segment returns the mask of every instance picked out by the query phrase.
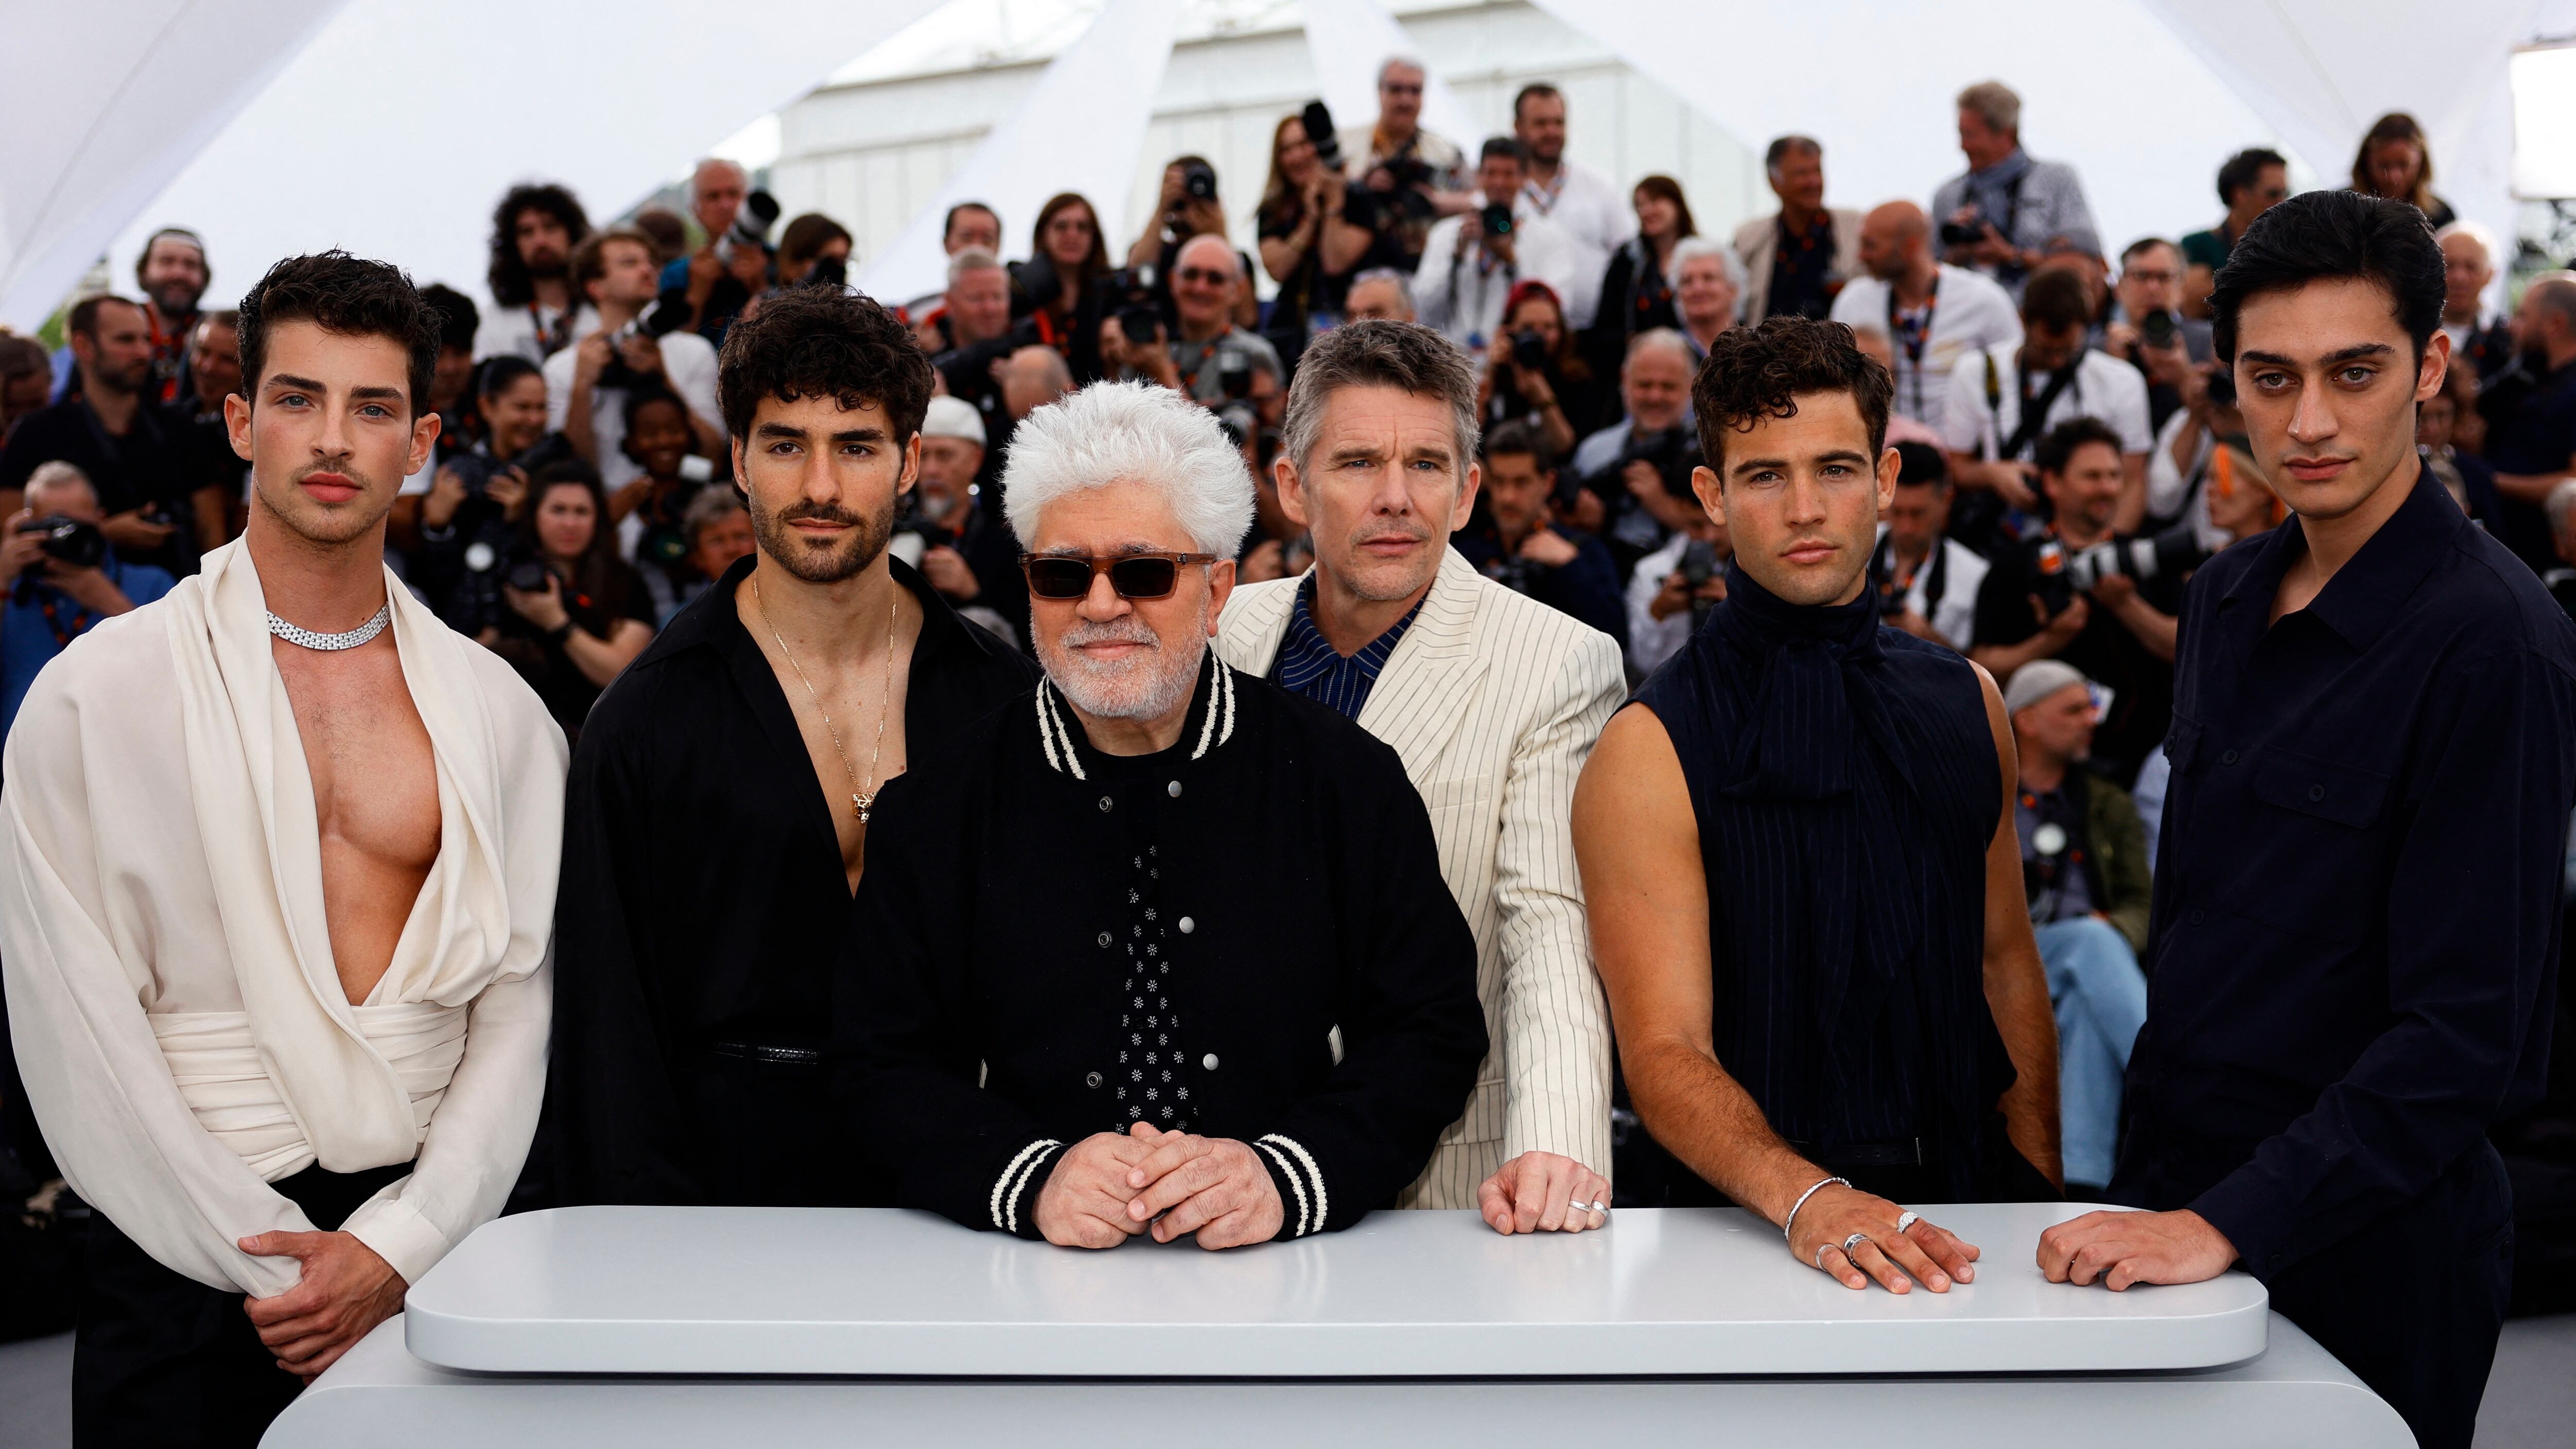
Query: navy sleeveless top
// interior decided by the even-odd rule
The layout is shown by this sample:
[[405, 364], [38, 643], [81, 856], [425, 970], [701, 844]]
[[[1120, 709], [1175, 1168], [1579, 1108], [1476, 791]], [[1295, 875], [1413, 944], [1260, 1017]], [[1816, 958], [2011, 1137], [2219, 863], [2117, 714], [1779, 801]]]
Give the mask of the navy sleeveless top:
[[1659, 717], [1678, 755], [1696, 817], [1708, 890], [1714, 1052], [1784, 1138], [1821, 1148], [1925, 1138], [1927, 1165], [1958, 1201], [1973, 1200], [1989, 1117], [2014, 1074], [1983, 991], [1984, 856], [2000, 820], [2002, 779], [1980, 687], [1973, 668], [1956, 653], [1879, 624], [1876, 591], [1840, 607], [1793, 607], [1730, 565], [1727, 596], [1684, 648], [1642, 685], [1634, 697]]

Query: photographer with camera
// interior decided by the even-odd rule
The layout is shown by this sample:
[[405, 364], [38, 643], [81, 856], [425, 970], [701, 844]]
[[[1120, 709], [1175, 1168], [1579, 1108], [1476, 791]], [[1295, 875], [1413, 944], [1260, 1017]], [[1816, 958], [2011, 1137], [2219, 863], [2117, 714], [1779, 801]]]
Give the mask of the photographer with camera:
[[1353, 273], [1370, 249], [1372, 234], [1346, 217], [1350, 182], [1324, 103], [1314, 102], [1300, 115], [1282, 118], [1274, 132], [1270, 173], [1256, 217], [1262, 266], [1278, 286], [1266, 335], [1291, 363], [1308, 337], [1340, 321]]
[[1957, 135], [1970, 169], [1942, 184], [1935, 193], [1933, 215], [1939, 218], [1944, 260], [1982, 272], [2018, 296], [2026, 279], [2039, 266], [2046, 243], [2053, 237], [2098, 233], [2075, 170], [2065, 163], [2034, 160], [2022, 149], [2019, 133], [2021, 98], [2001, 82], [1986, 81], [1969, 86], [1957, 96]]
[[932, 351], [931, 360], [946, 393], [972, 405], [981, 417], [992, 420], [1001, 404], [996, 368], [1014, 349], [1037, 341], [1037, 326], [1027, 319], [1014, 323], [1012, 275], [991, 251], [970, 246], [951, 256], [948, 269], [949, 285], [930, 332], [946, 344]]
[[699, 333], [712, 344], [720, 342], [727, 324], [765, 287], [767, 271], [767, 230], [776, 221], [780, 206], [768, 193], [750, 191], [748, 173], [736, 162], [713, 157], [701, 160], [692, 173], [690, 211], [703, 236], [699, 249], [660, 268], [655, 292], [668, 298], [685, 319], [677, 324]]
[[1684, 646], [1726, 594], [1726, 568], [1734, 550], [1727, 529], [1694, 500], [1674, 499], [1671, 520], [1674, 532], [1664, 545], [1639, 559], [1631, 572], [1626, 597], [1628, 624], [1627, 669], [1632, 682], [1650, 675]]
[[775, 285], [781, 288], [809, 284], [847, 286], [847, 270], [855, 242], [849, 230], [822, 213], [808, 212], [791, 219], [781, 233], [775, 257]]
[[2039, 443], [2036, 462], [2053, 521], [2045, 530], [1998, 552], [1979, 592], [1970, 658], [2008, 686], [2012, 673], [2036, 659], [2058, 658], [2109, 689], [2112, 698], [2097, 737], [2098, 761], [2124, 787], [2164, 737], [2171, 715], [2176, 628], [2187, 572], [2206, 556], [2186, 529], [2146, 538], [2116, 537], [2113, 520], [2123, 494], [2122, 438], [2098, 419], [2079, 416], [2051, 430]]
[[1892, 201], [1874, 208], [1863, 219], [1857, 250], [1863, 274], [1848, 282], [1834, 300], [1829, 319], [1852, 327], [1879, 326], [1890, 339], [1895, 414], [1936, 429], [1942, 424], [1951, 374], [1962, 356], [1991, 346], [2018, 344], [2023, 328], [2012, 296], [1984, 275], [1934, 260], [1929, 220], [1912, 201]]
[[1151, 307], [1129, 306], [1103, 321], [1103, 363], [1113, 379], [1145, 379], [1186, 393], [1201, 404], [1222, 412], [1235, 411], [1238, 432], [1276, 423], [1283, 392], [1284, 368], [1268, 340], [1235, 324], [1236, 297], [1247, 289], [1238, 254], [1220, 234], [1192, 237], [1181, 249], [1170, 282], [1177, 324], [1167, 346]]
[[1473, 356], [1499, 331], [1506, 302], [1521, 281], [1543, 281], [1562, 298], [1577, 268], [1577, 251], [1561, 230], [1529, 204], [1524, 194], [1525, 154], [1517, 139], [1496, 135], [1483, 144], [1478, 171], [1481, 204], [1444, 219], [1430, 229], [1412, 287], [1422, 323], [1440, 331]]
[[653, 636], [652, 604], [641, 578], [616, 555], [613, 534], [606, 521], [606, 498], [597, 473], [580, 460], [567, 458], [540, 467], [531, 484], [531, 498], [503, 578], [504, 613], [475, 637], [514, 666], [542, 700], [569, 740], [575, 741], [598, 694], [644, 649]]
[[658, 294], [649, 240], [627, 227], [613, 227], [594, 234], [575, 253], [572, 275], [576, 286], [597, 314], [597, 329], [544, 364], [549, 426], [564, 435], [577, 455], [597, 469], [608, 487], [620, 487], [640, 476], [641, 468], [622, 451], [625, 397], [631, 389], [667, 389], [687, 404], [696, 452], [711, 459], [723, 456], [725, 442], [715, 401], [716, 351], [706, 337], [685, 329], [681, 309], [656, 303]]
[[[1125, 270], [1133, 283], [1152, 293], [1167, 323], [1174, 320], [1175, 300], [1171, 287], [1183, 248], [1198, 237], [1227, 237], [1227, 222], [1214, 167], [1203, 157], [1187, 154], [1170, 162], [1164, 170], [1154, 223], [1131, 245]], [[1259, 304], [1248, 286], [1231, 304], [1233, 325], [1248, 329], [1259, 325]], [[1249, 278], [1251, 263], [1249, 257], [1236, 250], [1238, 275]]]
[[1623, 572], [1666, 542], [1682, 520], [1700, 510], [1689, 481], [1698, 451], [1690, 432], [1690, 388], [1698, 360], [1680, 332], [1658, 328], [1639, 333], [1629, 341], [1621, 372], [1621, 395], [1627, 412], [1622, 420], [1582, 440], [1571, 459], [1579, 490], [1567, 509], [1569, 523], [1599, 532]]
[[2209, 322], [2188, 318], [2181, 309], [2184, 258], [2177, 247], [2159, 237], [2135, 240], [2120, 256], [2121, 271], [2114, 286], [2112, 316], [2103, 330], [2100, 350], [2135, 367], [2146, 381], [2151, 431], [2161, 432], [2169, 418], [2189, 404], [2206, 379], [2203, 369], [2212, 357], [2212, 332]]
[[1878, 539], [1872, 555], [1870, 579], [1880, 595], [1883, 623], [1964, 654], [1971, 648], [1978, 598], [1990, 563], [1947, 534], [1952, 494], [1945, 455], [1938, 447], [1919, 442], [1892, 442], [1902, 461], [1890, 503], [1882, 510]]
[[548, 389], [538, 365], [513, 352], [482, 362], [472, 389], [479, 439], [472, 449], [440, 462], [419, 507], [419, 545], [409, 554], [409, 581], [451, 628], [472, 637], [494, 622], [500, 607], [499, 574], [511, 546], [514, 527], [526, 504], [529, 475], [549, 462], [573, 455], [569, 443], [547, 429]]
[[511, 188], [494, 209], [486, 283], [496, 309], [478, 330], [475, 360], [514, 353], [537, 365], [568, 346], [587, 330], [587, 310], [569, 276], [572, 253], [591, 233], [587, 214], [571, 190], [553, 183], [524, 183]]
[[6, 594], [5, 618], [0, 618], [0, 737], [4, 737], [39, 670], [98, 620], [122, 614], [165, 595], [176, 582], [164, 569], [120, 559], [100, 529], [101, 508], [90, 480], [70, 462], [50, 461], [37, 467], [26, 482], [23, 508], [8, 520], [5, 538], [0, 538], [0, 594]]
[[1543, 440], [1526, 421], [1514, 419], [1485, 432], [1479, 449], [1482, 481], [1478, 504], [1466, 527], [1451, 535], [1450, 547], [1486, 577], [1611, 636], [1624, 652], [1627, 646], [1626, 608], [1616, 567], [1599, 538], [1562, 527], [1551, 518], [1557, 490], [1555, 471]]
[[694, 440], [685, 404], [664, 389], [639, 389], [628, 392], [624, 408], [625, 434], [620, 449], [641, 468], [637, 478], [607, 495], [606, 524], [613, 528], [616, 551], [635, 566], [651, 592], [657, 610], [676, 598], [679, 579], [687, 573], [684, 559], [688, 546], [683, 522], [691, 502], [713, 481], [713, 463], [690, 452]]
[[1488, 427], [1510, 420], [1527, 420], [1552, 458], [1570, 456], [1580, 437], [1604, 425], [1605, 395], [1582, 356], [1560, 300], [1546, 283], [1531, 280], [1518, 283], [1507, 301], [1501, 329], [1489, 344], [1480, 384], [1479, 412]]
[[908, 551], [899, 538], [893, 546], [953, 607], [990, 613], [977, 621], [989, 628], [998, 624], [1006, 641], [1019, 645], [1029, 637], [1026, 580], [1019, 563], [1020, 545], [997, 509], [988, 509], [978, 483], [987, 459], [986, 434], [977, 410], [954, 397], [932, 396], [920, 430], [921, 453], [910, 518], [895, 527], [897, 534], [915, 535], [920, 547]]
[[1962, 522], [1962, 535], [1972, 542], [2019, 536], [2022, 526], [2009, 512], [2037, 513], [2035, 449], [2045, 433], [2077, 417], [2093, 418], [2107, 425], [2119, 442], [2124, 485], [2116, 516], [2120, 529], [2135, 529], [2144, 516], [2146, 456], [2152, 445], [2145, 381], [2135, 369], [2085, 345], [2090, 316], [2081, 280], [2069, 270], [2050, 266], [2031, 277], [2022, 300], [2023, 335], [2018, 345], [1993, 346], [1960, 358], [1945, 393], [1941, 426], [1955, 484], [1991, 496], [1969, 500], [1978, 515]]
[[38, 465], [57, 460], [71, 463], [90, 481], [104, 515], [99, 526], [123, 557], [160, 568], [175, 578], [197, 571], [191, 493], [179, 440], [162, 409], [146, 400], [153, 387], [153, 342], [143, 307], [123, 297], [101, 294], [74, 305], [65, 327], [76, 370], [78, 390], [61, 402], [19, 419], [0, 451], [0, 510], [10, 510]]
[[1457, 144], [1418, 125], [1428, 76], [1419, 61], [1399, 55], [1383, 62], [1376, 81], [1380, 113], [1373, 126], [1344, 128], [1338, 145], [1359, 185], [1350, 197], [1353, 222], [1368, 228], [1374, 236], [1368, 264], [1417, 269], [1427, 252], [1429, 231], [1438, 219], [1475, 208], [1481, 201], [1466, 189], [1465, 158]]
[[1080, 379], [1092, 382], [1100, 377], [1099, 330], [1105, 302], [1104, 283], [1111, 270], [1104, 236], [1095, 207], [1080, 193], [1062, 192], [1046, 200], [1032, 229], [1032, 256], [1011, 268], [1013, 315], [1026, 323], [1033, 341], [1054, 349]]
[[1513, 136], [1524, 148], [1526, 171], [1523, 198], [1534, 212], [1553, 221], [1576, 255], [1574, 280], [1564, 299], [1570, 324], [1578, 330], [1593, 327], [1604, 295], [1598, 287], [1613, 252], [1638, 233], [1637, 221], [1613, 181], [1566, 157], [1568, 104], [1560, 88], [1541, 80], [1522, 86], [1513, 99]]

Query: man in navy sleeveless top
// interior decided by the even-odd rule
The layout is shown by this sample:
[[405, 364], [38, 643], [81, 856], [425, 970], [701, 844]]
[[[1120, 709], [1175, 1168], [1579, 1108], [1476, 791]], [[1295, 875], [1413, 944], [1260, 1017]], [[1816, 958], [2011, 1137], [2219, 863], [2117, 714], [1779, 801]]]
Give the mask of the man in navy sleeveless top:
[[1705, 465], [1694, 471], [1695, 492], [1736, 543], [1725, 602], [1607, 727], [1577, 787], [1574, 834], [1598, 961], [1633, 1102], [1656, 1139], [1715, 1192], [1783, 1227], [1792, 1254], [1856, 1290], [1875, 1280], [1894, 1293], [1972, 1280], [1978, 1252], [1905, 1204], [2057, 1197], [2056, 1033], [2028, 916], [2009, 794], [2016, 776], [2009, 725], [1994, 681], [1957, 654], [1882, 625], [1866, 573], [1879, 513], [1892, 497], [1900, 459], [1884, 442], [1892, 383], [1843, 325], [1784, 316], [1718, 337], [1693, 386]]
[[2043, 1233], [2038, 1263], [2052, 1280], [2107, 1284], [2198, 1282], [2238, 1266], [2266, 1284], [2271, 1302], [2391, 1404], [2427, 1448], [2470, 1444], [2507, 1302], [2513, 1257], [2512, 1192], [2489, 1129], [2534, 1103], [2545, 1089], [2562, 925], [2560, 872], [2576, 785], [2576, 631], [2527, 567], [2466, 516], [2422, 463], [2415, 441], [2418, 406], [2442, 393], [2452, 357], [2440, 324], [2444, 258], [2420, 212], [2403, 203], [2332, 190], [2295, 197], [2262, 215], [2238, 242], [2212, 293], [2216, 355], [2230, 362], [2260, 473], [2291, 507], [2295, 521], [2222, 552], [2191, 579], [2178, 642], [2171, 763], [2147, 953], [2149, 1008], [2127, 1075], [2125, 1134], [2110, 1195], [2154, 1212], [2088, 1214]]

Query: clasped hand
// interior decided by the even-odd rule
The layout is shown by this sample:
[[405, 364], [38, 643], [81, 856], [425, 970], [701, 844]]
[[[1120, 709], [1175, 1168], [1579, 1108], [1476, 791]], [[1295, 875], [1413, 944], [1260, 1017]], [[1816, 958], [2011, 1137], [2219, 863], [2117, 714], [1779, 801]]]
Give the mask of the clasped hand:
[[1195, 1232], [1200, 1247], [1214, 1249], [1265, 1242], [1277, 1235], [1284, 1223], [1284, 1210], [1275, 1185], [1255, 1150], [1241, 1141], [1159, 1130], [1139, 1121], [1128, 1134], [1098, 1133], [1076, 1144], [1057, 1161], [1037, 1201], [1034, 1218], [1043, 1238], [1062, 1247], [1109, 1248], [1145, 1232], [1161, 1243]]
[[[1795, 1214], [1791, 1251], [1802, 1263], [1818, 1267], [1850, 1289], [1863, 1290], [1873, 1278], [1893, 1294], [1905, 1294], [1917, 1280], [1935, 1293], [1947, 1292], [1953, 1282], [1972, 1283], [1981, 1250], [1921, 1217], [1900, 1231], [1898, 1225], [1905, 1209], [1883, 1198], [1835, 1183], [1815, 1191]], [[1856, 1233], [1864, 1237], [1846, 1254], [1842, 1245]]]
[[288, 1256], [300, 1262], [300, 1276], [296, 1287], [274, 1297], [245, 1299], [244, 1307], [264, 1346], [276, 1357], [277, 1366], [309, 1383], [381, 1322], [401, 1310], [408, 1284], [384, 1259], [351, 1233], [273, 1231], [239, 1239], [238, 1247], [252, 1256]]

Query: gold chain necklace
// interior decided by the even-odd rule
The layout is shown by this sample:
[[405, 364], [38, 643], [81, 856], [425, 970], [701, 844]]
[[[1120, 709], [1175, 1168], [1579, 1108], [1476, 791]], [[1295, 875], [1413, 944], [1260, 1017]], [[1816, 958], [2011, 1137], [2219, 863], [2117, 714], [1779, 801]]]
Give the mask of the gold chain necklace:
[[757, 569], [751, 576], [756, 601], [781, 653], [790, 664], [820, 716], [852, 786], [851, 800], [855, 817], [862, 826], [867, 825], [878, 791], [873, 787], [890, 707], [892, 650], [900, 588], [890, 578], [889, 620], [885, 643], [885, 662], [881, 693], [880, 719], [868, 777], [870, 784], [863, 786], [815, 689], [766, 612]]

